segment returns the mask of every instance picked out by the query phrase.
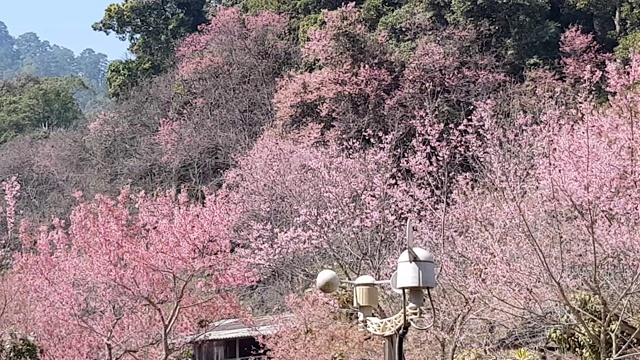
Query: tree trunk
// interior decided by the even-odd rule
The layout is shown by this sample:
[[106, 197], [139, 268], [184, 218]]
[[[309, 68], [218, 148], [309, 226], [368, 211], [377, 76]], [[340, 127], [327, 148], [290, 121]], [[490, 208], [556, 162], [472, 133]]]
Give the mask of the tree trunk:
[[616, 3], [614, 20], [616, 35], [620, 36], [622, 31], [621, 26], [621, 16], [620, 3], [618, 0]]

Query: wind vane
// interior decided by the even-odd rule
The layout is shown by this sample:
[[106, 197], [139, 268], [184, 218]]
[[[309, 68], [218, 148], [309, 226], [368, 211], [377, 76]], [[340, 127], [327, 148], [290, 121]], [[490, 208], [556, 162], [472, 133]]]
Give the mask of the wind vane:
[[409, 259], [410, 262], [413, 262], [419, 259], [417, 255], [413, 249], [413, 227], [411, 221], [411, 219], [408, 219], [407, 222], [406, 230], [407, 242], [407, 246], [406, 250], [408, 251]]

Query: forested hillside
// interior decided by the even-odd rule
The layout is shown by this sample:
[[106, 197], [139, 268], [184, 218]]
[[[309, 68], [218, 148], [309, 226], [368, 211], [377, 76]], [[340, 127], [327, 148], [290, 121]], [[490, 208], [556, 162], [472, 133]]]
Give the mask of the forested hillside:
[[[0, 37], [0, 61], [8, 66], [3, 74], [31, 73], [6, 80], [0, 85], [0, 179], [4, 179], [0, 239], [0, 338], [7, 346], [0, 358], [72, 359], [176, 359], [190, 356], [186, 338], [222, 318], [292, 313], [296, 316], [265, 341], [275, 359], [380, 359], [382, 342], [359, 331], [350, 292], [322, 296], [310, 289], [319, 270], [331, 268], [350, 281], [362, 274], [388, 280], [395, 268], [407, 218], [414, 222], [417, 244], [435, 254], [438, 287], [432, 291], [437, 320], [429, 331], [410, 331], [405, 359], [628, 359], [640, 357], [640, 188], [638, 128], [640, 65], [640, 9], [635, 1], [489, 0], [370, 0], [348, 3], [320, 0], [242, 0], [214, 6], [204, 0], [127, 0], [110, 6], [92, 28], [128, 41], [134, 58], [111, 62], [102, 78], [111, 99], [97, 112], [84, 114], [72, 94], [83, 86], [76, 78], [39, 78], [73, 63], [69, 74], [89, 78], [99, 54], [71, 56], [28, 35]], [[382, 287], [379, 316], [390, 316], [398, 311], [397, 295]], [[25, 42], [47, 47], [46, 55], [27, 57]]]
[[109, 62], [105, 54], [97, 53], [89, 47], [76, 56], [72, 50], [41, 40], [36, 33], [30, 32], [15, 37], [10, 34], [9, 30], [4, 23], [0, 20], [0, 80], [5, 84], [17, 77], [26, 76], [45, 78], [77, 77], [83, 79], [85, 89], [75, 89], [74, 93], [82, 109], [89, 111], [98, 107], [106, 101], [106, 81], [107, 69]]
[[76, 56], [72, 50], [41, 40], [36, 33], [30, 32], [15, 37], [10, 34], [9, 30], [4, 23], [0, 21], [0, 75], [0, 79], [4, 80], [12, 78], [19, 74], [24, 73], [41, 77], [55, 77], [78, 76], [87, 79], [89, 84], [99, 88], [104, 86], [108, 61], [107, 56], [96, 52], [91, 48], [86, 49]]

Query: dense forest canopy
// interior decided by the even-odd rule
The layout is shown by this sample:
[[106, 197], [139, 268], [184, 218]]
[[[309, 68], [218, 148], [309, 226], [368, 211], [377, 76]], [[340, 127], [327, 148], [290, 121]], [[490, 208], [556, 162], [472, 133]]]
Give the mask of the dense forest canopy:
[[[276, 359], [379, 359], [382, 347], [377, 340], [358, 331], [349, 291], [327, 296], [309, 291], [319, 270], [330, 267], [349, 280], [366, 273], [380, 280], [391, 277], [407, 218], [414, 222], [418, 244], [436, 255], [438, 286], [433, 292], [437, 320], [428, 332], [411, 331], [406, 347], [406, 359], [432, 358], [461, 360], [503, 358], [628, 359], [640, 356], [640, 215], [637, 114], [640, 101], [640, 9], [636, 1], [562, 0], [367, 0], [348, 3], [323, 0], [239, 0], [216, 4], [203, 0], [126, 0], [110, 5], [91, 27], [129, 42], [134, 58], [107, 63], [105, 56], [87, 49], [77, 56], [30, 33], [15, 37], [0, 25], [0, 176], [3, 198], [0, 202], [0, 337], [0, 359], [178, 359], [190, 356], [186, 336], [203, 330], [220, 318], [293, 313], [277, 334], [264, 340]], [[88, 89], [108, 91], [109, 100], [88, 112], [81, 94]], [[399, 306], [392, 292], [382, 288], [379, 316], [394, 314]]]

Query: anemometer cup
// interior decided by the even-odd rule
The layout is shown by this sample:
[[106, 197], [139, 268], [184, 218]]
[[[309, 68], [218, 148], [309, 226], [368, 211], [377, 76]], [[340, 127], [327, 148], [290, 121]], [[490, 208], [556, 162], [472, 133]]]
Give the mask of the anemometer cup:
[[340, 280], [338, 276], [335, 272], [331, 270], [325, 269], [320, 272], [317, 276], [316, 281], [316, 288], [325, 293], [331, 293], [336, 292], [340, 284]]

